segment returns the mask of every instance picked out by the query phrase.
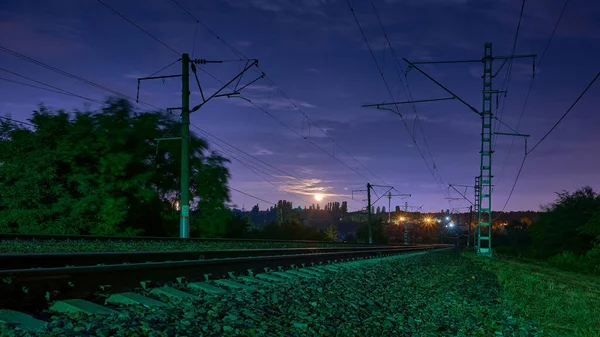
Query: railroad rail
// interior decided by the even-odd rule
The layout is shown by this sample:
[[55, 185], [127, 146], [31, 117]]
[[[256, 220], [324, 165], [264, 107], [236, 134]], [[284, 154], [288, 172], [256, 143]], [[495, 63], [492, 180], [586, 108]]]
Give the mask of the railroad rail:
[[[285, 255], [347, 251], [374, 251], [390, 247], [383, 246], [369, 246], [367, 247], [323, 247], [289, 248], [249, 249], [208, 250], [196, 251], [135, 251], [113, 252], [87, 252], [75, 253], [71, 252], [51, 253], [30, 253], [0, 254], [0, 270], [61, 267], [72, 266], [90, 266], [106, 264], [140, 263], [155, 262], [176, 261], [232, 258], [245, 257]], [[401, 247], [401, 249], [419, 247], [414, 245]]]
[[[139, 287], [142, 282], [150, 280], [154, 283], [167, 283], [183, 279], [192, 281], [228, 277], [229, 275], [246, 273], [250, 270], [280, 270], [332, 261], [344, 261], [360, 258], [378, 257], [409, 252], [414, 252], [443, 248], [438, 245], [423, 245], [410, 247], [380, 247], [372, 249], [347, 249], [327, 252], [281, 255], [239, 257], [157, 262], [112, 264], [107, 265], [0, 270], [0, 278], [3, 282], [0, 286], [0, 308], [11, 309], [44, 308], [50, 300], [94, 297], [99, 291], [121, 292]], [[448, 249], [449, 245], [445, 245], [443, 249]]]
[[202, 242], [268, 242], [291, 243], [305, 243], [338, 245], [360, 245], [364, 246], [369, 244], [324, 241], [312, 240], [290, 240], [276, 239], [222, 238], [190, 238], [168, 237], [131, 236], [103, 236], [81, 235], [57, 235], [35, 234], [5, 233], [0, 233], [0, 241], [5, 240], [24, 240], [47, 241], [77, 240], [94, 241], [176, 241], [187, 242], [191, 241]]

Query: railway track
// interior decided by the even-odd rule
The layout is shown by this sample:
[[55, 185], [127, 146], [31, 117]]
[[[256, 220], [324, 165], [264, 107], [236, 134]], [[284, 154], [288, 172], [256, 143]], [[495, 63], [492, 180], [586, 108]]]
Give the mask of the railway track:
[[[0, 275], [0, 309], [14, 309], [34, 312], [47, 308], [50, 301], [69, 299], [88, 299], [97, 297], [99, 293], [110, 294], [121, 292], [147, 285], [150, 279], [152, 284], [167, 284], [173, 282], [191, 282], [224, 279], [237, 275], [249, 275], [248, 271], [261, 272], [274, 271], [278, 272], [327, 263], [377, 257], [435, 249], [439, 249], [441, 245], [423, 246], [406, 247], [372, 247], [360, 249], [353, 248], [326, 250], [319, 248], [317, 252], [304, 249], [301, 254], [296, 250], [253, 250], [254, 256], [239, 256], [242, 251], [232, 251], [222, 252], [214, 251], [206, 252], [211, 258], [172, 261], [146, 262], [157, 256], [156, 252], [118, 253], [107, 254], [103, 256], [112, 256], [113, 262], [118, 261], [114, 256], [133, 258], [144, 263], [133, 262], [92, 265], [82, 265], [69, 267], [57, 266], [64, 263], [58, 259], [53, 261], [50, 257], [58, 254], [49, 254], [46, 258], [39, 256], [51, 267], [2, 269]], [[189, 258], [191, 252], [160, 252], [158, 256], [171, 258], [177, 254], [182, 254]], [[31, 256], [45, 254], [15, 254], [11, 258], [24, 259], [32, 258], [28, 263], [36, 260]], [[60, 254], [67, 261], [75, 256], [90, 256], [95, 254]], [[97, 254], [96, 261], [101, 261], [103, 254]], [[16, 263], [5, 260], [9, 266]]]
[[[53, 253], [0, 254], [0, 270], [65, 267], [70, 266], [84, 266], [105, 265], [129, 263], [139, 263], [196, 260], [234, 258], [264, 256], [274, 256], [317, 253], [330, 253], [346, 251], [374, 251], [389, 248], [391, 246], [369, 246], [367, 247], [323, 247], [289, 248], [251, 249], [237, 249], [190, 251], [167, 251], [145, 252], [136, 251], [114, 252]], [[397, 247], [400, 249], [410, 249], [418, 246], [414, 245]]]
[[223, 238], [190, 238], [168, 237], [129, 236], [103, 236], [81, 235], [57, 235], [35, 234], [7, 233], [0, 233], [0, 241], [14, 240], [35, 241], [58, 241], [73, 240], [96, 241], [160, 241], [183, 242], [261, 242], [284, 243], [296, 243], [317, 244], [365, 246], [367, 244], [360, 244], [341, 242], [335, 242], [311, 240], [291, 240], [275, 239]]

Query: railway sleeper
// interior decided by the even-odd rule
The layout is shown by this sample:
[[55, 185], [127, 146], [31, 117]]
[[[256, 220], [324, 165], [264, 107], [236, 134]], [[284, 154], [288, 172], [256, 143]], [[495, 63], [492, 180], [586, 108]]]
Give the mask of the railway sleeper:
[[[182, 290], [166, 285], [152, 288], [140, 287], [134, 291], [112, 294], [102, 303], [95, 303], [101, 300], [68, 299], [56, 301], [47, 310], [54, 315], [72, 314], [105, 316], [110, 315], [119, 315], [130, 306], [141, 306], [152, 310], [156, 310], [166, 305], [169, 300], [186, 301], [202, 301], [204, 294], [211, 296], [217, 296], [225, 294], [231, 291], [257, 291], [257, 286], [267, 287], [279, 282], [284, 282], [289, 280], [322, 277], [330, 273], [335, 273], [348, 268], [355, 268], [367, 263], [375, 263], [383, 259], [392, 258], [403, 258], [424, 254], [428, 252], [419, 252], [404, 254], [382, 254], [373, 258], [348, 259], [342, 263], [325, 263], [279, 271], [267, 271], [255, 275], [250, 269], [248, 272], [249, 276], [244, 275], [236, 276], [228, 272], [228, 278], [187, 283], [182, 278], [178, 278], [178, 285]], [[4, 323], [16, 329], [34, 332], [43, 332], [50, 317], [46, 314], [45, 320], [35, 316], [14, 310], [0, 309], [0, 323]]]

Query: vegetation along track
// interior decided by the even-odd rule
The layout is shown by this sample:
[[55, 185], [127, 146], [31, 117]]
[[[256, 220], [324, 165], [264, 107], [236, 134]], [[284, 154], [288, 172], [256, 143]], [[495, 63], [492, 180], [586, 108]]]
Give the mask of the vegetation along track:
[[150, 280], [154, 283], [162, 283], [185, 279], [194, 281], [212, 278], [218, 279], [234, 274], [245, 273], [249, 270], [269, 269], [282, 270], [311, 264], [370, 257], [379, 257], [385, 255], [419, 251], [437, 248], [440, 245], [430, 246], [423, 245], [412, 247], [388, 247], [376, 249], [347, 250], [319, 253], [243, 257], [157, 262], [112, 264], [108, 265], [22, 269], [0, 270], [0, 277], [3, 281], [0, 287], [0, 308], [11, 308], [29, 310], [34, 310], [46, 307], [48, 301], [69, 298], [89, 298], [100, 292], [108, 289], [112, 292], [126, 291]]

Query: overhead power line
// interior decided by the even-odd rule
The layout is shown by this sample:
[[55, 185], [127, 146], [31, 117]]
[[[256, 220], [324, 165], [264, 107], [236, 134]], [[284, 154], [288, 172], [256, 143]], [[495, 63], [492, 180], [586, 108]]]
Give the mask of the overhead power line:
[[37, 127], [36, 126], [30, 123], [21, 121], [8, 117], [4, 116], [0, 116], [0, 120], [1, 119], [14, 123], [16, 123], [21, 124], [33, 127]]
[[[279, 181], [283, 183], [287, 183], [286, 181], [272, 174], [254, 166], [246, 162], [234, 154], [231, 150], [227, 149], [219, 144], [213, 143], [219, 147], [231, 157], [237, 161], [265, 181], [273, 186], [279, 191], [283, 192], [302, 202], [306, 204], [310, 204], [311, 203], [301, 198], [290, 192], [282, 190], [274, 183], [259, 173], [259, 171], [266, 176]], [[210, 134], [191, 123], [190, 123], [194, 128], [203, 133], [210, 138]], [[255, 157], [252, 156], [243, 151], [239, 150], [243, 153], [253, 158]]]
[[[237, 192], [258, 200], [265, 202], [269, 204], [276, 205], [276, 203], [271, 202], [261, 198], [255, 196], [249, 193], [240, 190], [230, 186], [228, 186], [228, 188]], [[32, 127], [36, 126], [30, 123], [21, 121], [7, 117], [3, 116], [0, 116], [0, 119], [6, 120], [11, 122], [16, 123], [27, 125]]]
[[268, 204], [277, 205], [277, 203], [274, 203], [263, 199], [255, 196], [246, 192], [244, 192], [240, 190], [233, 187], [229, 186], [229, 189], [233, 190], [237, 192], [245, 195], [255, 199], [258, 200], [268, 203]]
[[[353, 7], [348, 0], [346, 2], [364, 40], [368, 48], [372, 58], [385, 85], [389, 95], [393, 102], [394, 97], [389, 84], [388, 83], [378, 62], [373, 50], [357, 17]], [[414, 144], [425, 163], [429, 171], [433, 176], [435, 181], [440, 189], [444, 195], [446, 194], [442, 186], [443, 180], [440, 182], [435, 176], [434, 172], [427, 161], [423, 153], [417, 143], [415, 137], [411, 134], [410, 129], [404, 117], [399, 111], [398, 105], [394, 103], [396, 110], [389, 110], [400, 116], [403, 123], [408, 132], [412, 139]]]
[[[504, 110], [506, 106], [506, 102], [507, 92], [511, 77], [514, 61], [512, 57], [508, 62], [508, 68], [504, 80], [502, 91], [504, 91], [504, 95], [502, 103], [502, 107], [498, 116], [498, 120], [501, 121]], [[526, 0], [522, 0], [520, 12], [517, 26], [515, 34], [511, 51], [511, 57], [515, 55], [516, 49], [524, 11]], [[495, 132], [499, 132], [500, 124], [497, 124]], [[495, 150], [496, 146], [498, 137], [495, 137], [494, 148]]]
[[[362, 177], [367, 181], [370, 179], [337, 157], [333, 155], [311, 140], [303, 135], [293, 128], [275, 116], [267, 110], [248, 99], [246, 99], [251, 105], [260, 110], [283, 126], [290, 130], [301, 138], [307, 141], [312, 145], [334, 159], [339, 162], [358, 175]], [[225, 83], [219, 79], [202, 68], [197, 68], [205, 73], [215, 80], [225, 86]], [[240, 95], [239, 97], [244, 97]]]
[[[520, 113], [515, 132], [519, 133], [518, 132], [520, 126], [524, 115], [525, 110], [529, 101], [530, 94], [534, 84], [535, 80], [535, 75], [538, 73], [547, 52], [559, 25], [565, 12], [567, 6], [570, 0], [565, 0], [564, 4], [558, 17], [551, 33], [537, 64], [537, 66], [530, 82], [526, 93], [524, 102]], [[514, 145], [515, 138], [513, 138], [499, 174], [501, 176], [508, 161], [509, 157]], [[498, 181], [501, 179], [499, 177]]]
[[119, 16], [126, 21], [150, 37], [170, 50], [174, 53], [179, 56], [181, 56], [181, 54], [151, 33], [146, 30], [132, 21], [116, 10], [104, 2], [100, 0], [97, 0], [97, 1], [115, 14]]
[[589, 84], [585, 88], [582, 92], [570, 106], [567, 110], [558, 120], [544, 135], [530, 150], [526, 152], [523, 158], [519, 169], [516, 177], [513, 183], [511, 190], [507, 199], [501, 212], [505, 212], [504, 211], [512, 195], [516, 185], [520, 176], [526, 160], [527, 156], [541, 144], [550, 134], [564, 119], [572, 110], [575, 106], [580, 100], [587, 92], [592, 86], [600, 76], [600, 72], [598, 72]]
[[[295, 103], [285, 91], [278, 86], [276, 84], [273, 79], [268, 76], [262, 68], [258, 67], [263, 74], [265, 78], [273, 88], [274, 88], [297, 110], [313, 125], [319, 129], [322, 133], [355, 162], [375, 178], [384, 181], [379, 176], [374, 173], [354, 156], [344, 147], [332, 137], [301, 108]], [[197, 23], [199, 24], [218, 40], [231, 50], [233, 54], [234, 54], [242, 60], [249, 60], [246, 56], [202, 22], [198, 17], [193, 14], [176, 0], [170, 0]], [[364, 178], [369, 181], [364, 175], [360, 174]], [[349, 165], [344, 163], [345, 167]], [[357, 170], [352, 168], [353, 172]], [[306, 138], [302, 134], [301, 137]]]
[[530, 153], [538, 147], [563, 120], [572, 110], [574, 107], [586, 93], [592, 86], [600, 76], [600, 72], [598, 72], [593, 79], [585, 88], [583, 91], [571, 105], [567, 110], [559, 119], [547, 132], [527, 153], [528, 154]]
[[[443, 180], [435, 162], [435, 160], [428, 144], [416, 106], [416, 102], [414, 101], [407, 77], [405, 82], [402, 77], [404, 70], [387, 34], [387, 33], [373, 0], [370, 0], [371, 4], [376, 17], [394, 59], [396, 72], [401, 85], [404, 89], [405, 95], [408, 101], [412, 102], [411, 106], [415, 116], [415, 121], [419, 128], [423, 137], [423, 141], [426, 149], [431, 159], [433, 167], [432, 172], [438, 172], [439, 180], [443, 185]], [[413, 126], [413, 130], [412, 134], [413, 142], [416, 144], [414, 129], [414, 123]]]
[[21, 85], [35, 88], [60, 94], [69, 96], [76, 97], [96, 103], [101, 104], [105, 104], [102, 101], [83, 96], [74, 93], [40, 81], [31, 78], [17, 73], [0, 67], [0, 70], [28, 80], [48, 87], [48, 88], [38, 86], [22, 82], [4, 78], [0, 78], [0, 79], [5, 81], [10, 82]]
[[[129, 100], [134, 103], [135, 99], [134, 98], [121, 92], [114, 90], [102, 85], [73, 74], [69, 72], [63, 70], [52, 66], [40, 61], [27, 56], [5, 47], [0, 46], [0, 51], [2, 51], [29, 62], [30, 62], [65, 76], [94, 87], [112, 94]], [[141, 101], [138, 102], [146, 107], [149, 111], [148, 107], [161, 111], [165, 110], [154, 105]]]

